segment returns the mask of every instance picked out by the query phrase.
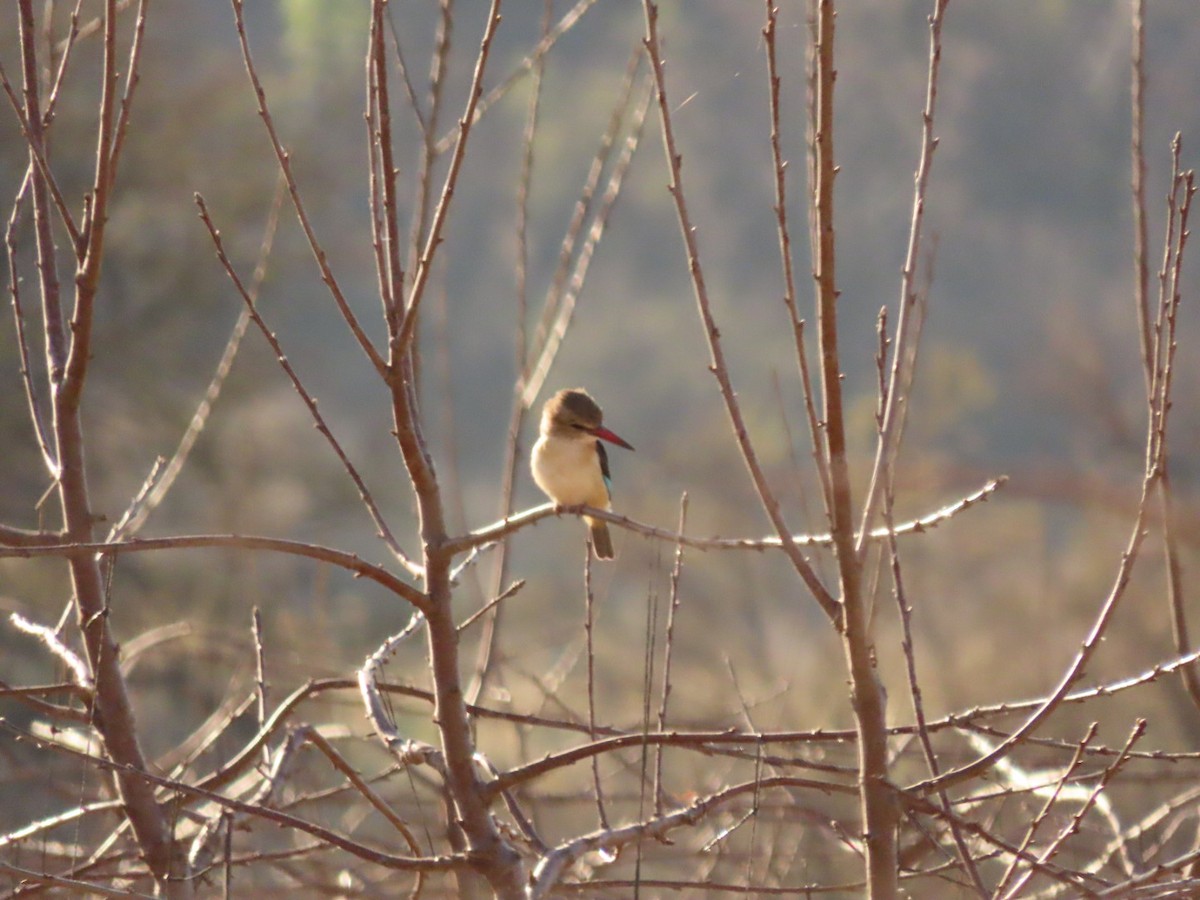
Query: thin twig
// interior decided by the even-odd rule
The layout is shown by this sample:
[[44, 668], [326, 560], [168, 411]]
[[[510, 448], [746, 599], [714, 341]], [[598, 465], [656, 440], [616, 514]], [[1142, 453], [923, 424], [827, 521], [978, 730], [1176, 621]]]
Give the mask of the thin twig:
[[[520, 439], [526, 408], [515, 396], [526, 379], [527, 332], [528, 226], [530, 193], [534, 162], [534, 142], [537, 132], [542, 92], [544, 64], [540, 61], [534, 68], [521, 144], [522, 152], [515, 202], [514, 276], [515, 280], [514, 376], [515, 386], [506, 433], [499, 506], [501, 515], [511, 514], [518, 465], [523, 455]], [[498, 642], [503, 611], [498, 607], [485, 623], [476, 654], [474, 669], [466, 694], [468, 702], [477, 703], [493, 671], [494, 653]], [[494, 596], [508, 578], [509, 544], [501, 541], [494, 559], [489, 592]], [[543, 10], [542, 28], [543, 36], [550, 26], [553, 2], [546, 0]]]
[[414, 337], [421, 304], [429, 278], [434, 258], [441, 243], [442, 234], [462, 165], [482, 88], [484, 73], [494, 37], [500, 22], [500, 0], [491, 0], [487, 21], [482, 38], [464, 112], [458, 123], [458, 136], [423, 249], [417, 261], [412, 283], [407, 295], [400, 329], [392, 337], [392, 355], [394, 359], [405, 355]]
[[[478, 103], [474, 112], [474, 118], [477, 122], [493, 105], [505, 96], [515, 83], [534, 67], [542, 57], [546, 55], [563, 35], [578, 23], [585, 14], [598, 0], [577, 0], [574, 6], [569, 9], [526, 57], [512, 69], [510, 73], [489, 91]], [[434, 147], [435, 154], [440, 155], [451, 149], [459, 139], [460, 135], [457, 130], [452, 130], [441, 137]]]
[[1080, 891], [1087, 879], [1084, 875], [1052, 864], [1040, 862], [1033, 854], [1020, 848], [979, 824], [948, 811], [922, 797], [902, 791], [897, 801], [913, 810], [936, 818], [942, 821], [956, 820], [962, 831], [995, 847], [1006, 855], [1017, 856], [1038, 872], [1076, 891]]
[[729, 786], [674, 812], [617, 828], [605, 829], [579, 837], [560, 845], [540, 861], [531, 875], [530, 900], [547, 896], [574, 861], [589, 853], [597, 851], [612, 851], [629, 844], [651, 838], [662, 838], [674, 829], [696, 824], [711, 811], [744, 794], [766, 789], [804, 787], [796, 778], [778, 777]]
[[57, 658], [72, 675], [77, 686], [92, 693], [95, 687], [92, 676], [86, 664], [73, 650], [66, 646], [54, 629], [35, 623], [15, 612], [9, 615], [10, 623], [19, 631], [37, 638], [53, 656]]
[[205, 800], [227, 809], [310, 834], [365, 861], [400, 871], [449, 871], [469, 866], [470, 862], [465, 856], [449, 855], [429, 857], [406, 857], [388, 853], [348, 839], [334, 830], [269, 807], [245, 802], [221, 795], [201, 787], [162, 777], [113, 762], [106, 758], [78, 751], [44, 739], [18, 728], [7, 721], [0, 719], [0, 729], [6, 730], [16, 738], [28, 742], [41, 749], [49, 749], [84, 761], [95, 767], [111, 771], [123, 771], [128, 775], [187, 797]]
[[61, 544], [67, 539], [64, 533], [56, 531], [35, 531], [0, 525], [0, 547], [32, 547]]
[[1115, 611], [1127, 589], [1134, 565], [1144, 540], [1149, 496], [1157, 476], [1153, 470], [1144, 477], [1142, 494], [1134, 524], [1111, 588], [1073, 660], [1061, 677], [1053, 690], [1012, 734], [990, 752], [963, 766], [911, 786], [908, 791], [918, 794], [940, 789], [973, 777], [990, 767], [1029, 735], [1057, 709], [1086, 668], [1097, 650]]
[[[1026, 829], [1020, 845], [1020, 850], [1027, 851], [1040, 828], [1051, 812], [1068, 782], [1074, 775], [1084, 757], [1086, 748], [1095, 736], [1098, 724], [1092, 723], [1088, 728], [1083, 738], [1078, 742], [1074, 755], [1050, 790], [1044, 791], [1045, 799], [1041, 808]], [[1005, 892], [1018, 870], [1021, 860], [1020, 855], [1013, 855], [1006, 869], [997, 883], [991, 896], [998, 898], [1005, 896]]]
[[[208, 386], [175, 450], [147, 493], [144, 502], [131, 504], [123, 527], [114, 529], [109, 536], [110, 540], [132, 536], [138, 533], [151, 513], [161, 504], [181, 473], [196, 443], [203, 432], [213, 408], [231, 371], [243, 338], [250, 321], [250, 311], [243, 307], [239, 313]], [[267, 266], [273, 245], [286, 184], [280, 175], [265, 226], [258, 257], [249, 288], [249, 297], [256, 302], [267, 273]]]
[[[1187, 222], [1194, 190], [1192, 172], [1180, 171], [1181, 140], [1177, 134], [1172, 144], [1172, 185], [1167, 204], [1168, 220], [1162, 268], [1159, 273], [1159, 299], [1149, 345], [1145, 346], [1144, 368], [1150, 392], [1151, 410], [1161, 410], [1161, 421], [1157, 428], [1160, 435], [1161, 477], [1157, 491], [1163, 536], [1168, 608], [1171, 620], [1174, 643], [1177, 652], [1184, 652], [1192, 646], [1188, 627], [1176, 517], [1174, 509], [1167, 442], [1167, 403], [1176, 345], [1177, 316], [1181, 298], [1179, 288], [1184, 249], [1188, 235]], [[1185, 667], [1181, 672], [1183, 684], [1194, 705], [1200, 710], [1200, 676], [1194, 667]], [[1140, 28], [1140, 9], [1135, 15], [1135, 28]], [[1138, 294], [1139, 304], [1148, 302], [1144, 294]], [[1147, 323], [1144, 330], [1149, 333], [1152, 327]], [[1141, 59], [1135, 58], [1135, 70]], [[1144, 253], [1139, 262], [1145, 265]]]
[[244, 64], [257, 100], [258, 113], [265, 126], [300, 224], [308, 242], [321, 275], [342, 317], [378, 375], [386, 381], [387, 369], [385, 361], [362, 328], [345, 297], [330, 267], [323, 247], [317, 238], [304, 206], [296, 180], [292, 171], [290, 154], [281, 143], [266, 101], [266, 95], [253, 61], [243, 15], [243, 0], [231, 0]]
[[[14, 699], [37, 712], [39, 716], [48, 720], [70, 722], [81, 725], [90, 725], [92, 716], [89, 710], [66, 706], [44, 700], [44, 696], [66, 693], [85, 704], [90, 703], [91, 693], [90, 688], [73, 683], [67, 683], [61, 685], [14, 687], [0, 680], [0, 696]], [[0, 848], [4, 841], [0, 838]]]
[[382, 208], [377, 207], [373, 222], [382, 221], [382, 234], [377, 229], [373, 239], [377, 245], [381, 240], [384, 249], [377, 261], [380, 292], [389, 333], [393, 333], [399, 322], [398, 298], [403, 297], [405, 273], [400, 258], [403, 240], [400, 231], [397, 192], [397, 177], [391, 120], [388, 62], [385, 45], [384, 18], [385, 0], [372, 0], [371, 45], [368, 58], [374, 109], [368, 108], [368, 120], [372, 119], [375, 130], [371, 135], [372, 157], [376, 162], [369, 175], [376, 183], [372, 188], [373, 203], [377, 203], [378, 194], [382, 193]]
[[34, 882], [40, 885], [58, 887], [80, 895], [120, 898], [144, 898], [144, 900], [153, 900], [155, 895], [111, 887], [94, 882], [79, 880], [46, 872], [27, 869], [5, 861], [0, 861], [0, 871], [26, 883]]
[[[1146, 723], [1145, 719], [1138, 719], [1118, 757], [1111, 765], [1106, 768], [1091, 791], [1070, 820], [1039, 854], [1039, 863], [1046, 863], [1057, 854], [1066, 840], [1078, 833], [1084, 817], [1103, 798], [1103, 792], [1120, 769], [1129, 758], [1129, 754], [1133, 746], [1145, 733]], [[1009, 890], [1004, 896], [1004, 900], [1010, 900], [1019, 896], [1021, 890], [1033, 874], [1031, 868]], [[1107, 803], [1101, 809], [1108, 809], [1110, 816], [1112, 811]]]
[[57, 477], [58, 465], [51, 447], [46, 426], [34, 381], [20, 291], [21, 279], [18, 270], [16, 235], [22, 205], [33, 179], [33, 169], [30, 165], [18, 190], [5, 230], [5, 240], [9, 277], [9, 291], [14, 317], [16, 338], [20, 363], [20, 373], [34, 435], [47, 472], [53, 477]]
[[[765, 741], [766, 736], [726, 733], [711, 734], [705, 737], [675, 733], [659, 733], [644, 731], [609, 737], [563, 751], [549, 754], [538, 760], [518, 766], [503, 773], [486, 786], [486, 794], [491, 797], [501, 791], [542, 776], [547, 773], [591, 758], [596, 755], [633, 747], [646, 748], [660, 744], [675, 746], [696, 746], [708, 743], [711, 738], [717, 743], [724, 739], [736, 739], [737, 743], [759, 743]], [[807, 778], [788, 778], [789, 782], [795, 786], [830, 794], [855, 795], [858, 789], [851, 784]]]
[[[654, 578], [647, 586], [646, 615], [643, 633], [643, 671], [641, 725], [643, 734], [651, 733], [651, 697], [653, 692], [655, 677], [654, 667], [656, 659], [657, 624], [659, 617], [659, 591]], [[637, 815], [640, 820], [647, 816], [647, 790], [651, 785], [649, 776], [650, 754], [650, 744], [642, 743], [638, 766], [638, 794]], [[634, 872], [635, 883], [641, 876], [644, 854], [645, 837], [640, 834], [636, 840], [636, 854]], [[657, 572], [661, 556], [657, 554], [652, 572]]]
[[120, 107], [113, 131], [112, 146], [107, 161], [109, 171], [106, 177], [110, 183], [115, 183], [118, 165], [127, 135], [132, 106], [133, 97], [140, 78], [140, 63], [143, 46], [148, 0], [140, 0], [134, 19], [133, 33], [126, 67], [125, 88], [120, 101]]
[[246, 287], [226, 254], [220, 232], [212, 221], [203, 197], [197, 193], [195, 199], [201, 218], [208, 232], [218, 258], [232, 284], [244, 302], [247, 313], [267, 341], [296, 392], [305, 404], [317, 429], [328, 443], [357, 489], [360, 499], [376, 527], [379, 535], [400, 564], [413, 576], [420, 577], [422, 573], [421, 567], [410, 559], [396, 540], [361, 476], [319, 411], [317, 401], [304, 386], [277, 338], [260, 315], [254, 297]]
[[43, 556], [68, 556], [84, 553], [110, 554], [196, 548], [231, 548], [269, 551], [310, 558], [337, 566], [381, 585], [419, 608], [426, 604], [426, 596], [383, 568], [363, 561], [356, 555], [324, 546], [296, 541], [258, 536], [229, 534], [221, 535], [213, 534], [103, 542], [77, 543], [66, 541], [54, 545], [10, 547], [0, 548], [0, 558], [29, 558]]
[[4, 67], [0, 63], [0, 83], [16, 115], [30, 154], [30, 168], [26, 174], [39, 180], [49, 191], [59, 217], [71, 238], [73, 251], [79, 253], [83, 240], [80, 230], [72, 215], [50, 166], [44, 144], [45, 136], [46, 115], [40, 111], [35, 62], [32, 88], [29, 79], [29, 65], [24, 68], [24, 107], [10, 82]]
[[[379, 88], [380, 68], [376, 58], [382, 51], [382, 39], [379, 22], [379, 4], [373, 3], [366, 64], [366, 86], [367, 98], [364, 118], [367, 135], [368, 167], [368, 194], [373, 250], [380, 297], [382, 303], [384, 319], [390, 326], [395, 324], [395, 301], [388, 276], [389, 266], [384, 245], [385, 226], [379, 181], [384, 174], [381, 170], [378, 115], [379, 111]], [[383, 78], [387, 78], [387, 68], [383, 66]]]
[[526, 579], [518, 579], [501, 592], [492, 600], [485, 604], [457, 626], [457, 630], [461, 633], [498, 606], [518, 593], [526, 584]]
[[8, 848], [21, 843], [29, 839], [98, 813], [111, 813], [120, 809], [120, 800], [104, 800], [85, 804], [35, 821], [24, 827], [0, 836], [0, 849]]
[[403, 630], [389, 638], [369, 656], [358, 672], [358, 686], [370, 720], [379, 739], [403, 766], [428, 764], [445, 777], [445, 763], [443, 754], [430, 744], [404, 737], [399, 732], [395, 722], [383, 701], [379, 686], [387, 659], [393, 655], [399, 645], [410, 637], [425, 621], [425, 616], [416, 612]]
[[[788, 549], [777, 535], [752, 538], [697, 538], [645, 523], [605, 510], [583, 506], [557, 506], [547, 503], [514, 514], [497, 522], [460, 536], [447, 539], [446, 546], [455, 554], [486, 546], [530, 525], [552, 516], [571, 515], [585, 515], [602, 520], [654, 539], [681, 544], [701, 550], [761, 550]], [[921, 517], [898, 524], [892, 531], [898, 536], [919, 535], [946, 522], [958, 514], [985, 501], [1007, 482], [1007, 477], [1001, 476], [969, 495]], [[791, 534], [787, 545], [794, 547], [829, 547], [834, 541], [829, 533], [817, 534]], [[885, 540], [890, 532], [886, 527], [874, 529], [869, 536], [871, 540]]]
[[[672, 661], [676, 617], [681, 601], [679, 587], [683, 569], [684, 544], [677, 544], [670, 579], [670, 587], [667, 622], [664, 639], [662, 688], [657, 718], [657, 731], [665, 731], [671, 689]], [[663, 749], [661, 745], [656, 748], [654, 784], [655, 815], [663, 814]], [[686, 524], [688, 496], [685, 491], [681, 497], [678, 531], [683, 534]]]
[[[931, 778], [937, 778], [941, 770], [929, 733], [917, 669], [911, 622], [912, 612], [905, 590], [897, 543], [894, 532], [887, 537], [887, 553], [889, 557], [895, 597], [900, 616], [902, 636], [901, 644], [904, 657], [917, 734]], [[948, 824], [960, 862], [979, 896], [987, 897], [988, 893], [962, 832], [955, 819], [947, 819]], [[889, 469], [882, 510], [885, 526], [892, 529], [894, 500], [891, 479], [893, 472]], [[949, 795], [943, 790], [938, 790], [938, 800], [945, 811], [952, 810]], [[879, 423], [882, 428], [882, 412]]]
[[822, 427], [817, 415], [813, 388], [804, 335], [804, 323], [798, 312], [787, 203], [786, 176], [787, 162], [783, 155], [780, 111], [781, 79], [778, 73], [776, 47], [778, 9], [775, 4], [776, 0], [766, 0], [766, 23], [763, 32], [766, 55], [771, 122], [771, 147], [774, 172], [775, 207], [781, 267], [783, 272], [784, 302], [790, 320], [801, 382], [813, 458], [826, 508], [832, 503], [832, 488], [826, 459], [821, 450]]
[[1149, 296], [1148, 231], [1146, 217], [1145, 179], [1146, 167], [1144, 146], [1145, 68], [1144, 0], [1131, 0], [1132, 15], [1131, 90], [1131, 169], [1131, 193], [1134, 228], [1134, 300], [1148, 400], [1152, 389], [1151, 322]]
[[929, 18], [929, 61], [924, 110], [922, 114], [922, 143], [916, 173], [908, 244], [902, 271], [897, 327], [877, 449], [869, 485], [864, 503], [856, 550], [861, 560], [866, 546], [861, 536], [869, 531], [878, 512], [884, 486], [898, 455], [907, 415], [925, 309], [925, 295], [916, 285], [916, 276], [922, 250], [922, 230], [929, 177], [938, 140], [933, 131], [942, 48], [941, 41], [942, 26], [947, 0], [934, 0], [934, 9]]
[[696, 231], [687, 208], [681, 177], [681, 157], [676, 145], [665, 81], [664, 64], [657, 28], [658, 8], [651, 0], [644, 0], [646, 31], [645, 41], [655, 81], [665, 151], [670, 180], [668, 189], [674, 201], [677, 216], [688, 259], [694, 293], [710, 351], [711, 363], [710, 370], [716, 378], [735, 437], [761, 502], [782, 542], [782, 546], [793, 566], [831, 622], [841, 620], [841, 608], [792, 539], [777, 500], [767, 481], [749, 437], [729, 374], [718, 329], [712, 313], [700, 258]]
[[[252, 634], [255, 653], [255, 686], [257, 721], [260, 730], [265, 724], [268, 717], [268, 686], [266, 672], [266, 655], [265, 644], [262, 631], [262, 620], [259, 608], [255, 605], [252, 609]], [[263, 751], [263, 765], [268, 768], [270, 764], [270, 750], [264, 746]]]
[[[590, 539], [585, 547], [584, 570], [585, 615], [584, 622], [586, 645], [587, 674], [588, 729], [589, 739], [596, 741], [595, 662], [594, 631], [594, 615], [595, 609], [592, 579], [592, 562], [593, 554]], [[599, 755], [592, 756], [592, 768], [593, 786], [598, 818], [601, 828], [608, 829], [609, 823], [605, 805], [599, 765]]]
[[[1135, 675], [1105, 683], [1101, 685], [1068, 693], [1061, 701], [1065, 703], [1080, 703], [1099, 698], [1106, 698], [1125, 691], [1156, 682], [1165, 676], [1176, 673], [1183, 667], [1200, 661], [1200, 649], [1153, 666]], [[1048, 702], [1049, 697], [1040, 697], [1035, 699], [1011, 701], [955, 712], [946, 717], [927, 723], [930, 730], [971, 727], [974, 720], [1034, 711]], [[907, 729], [900, 729], [893, 733], [902, 733]]]
[[[640, 50], [632, 53], [626, 67], [617, 101], [614, 105], [560, 243], [556, 265], [548, 285], [529, 350], [519, 363], [522, 368], [522, 379], [517, 386], [521, 404], [525, 409], [532, 406], [558, 353], [565, 324], [555, 325], [569, 320], [579, 291], [568, 294], [568, 284], [582, 284], [591, 255], [588, 244], [594, 245], [600, 238], [628, 166], [639, 142], [649, 96], [635, 104], [629, 137], [619, 160], [611, 169], [600, 210], [592, 212], [602, 176], [620, 131], [621, 123], [631, 103], [641, 54]], [[576, 246], [590, 215], [593, 222], [585, 246], [576, 254]], [[558, 339], [552, 340], [551, 334], [559, 333]]]
[[1158, 805], [1139, 821], [1113, 837], [1109, 842], [1096, 856], [1095, 860], [1086, 867], [1087, 872], [1098, 872], [1109, 864], [1115, 855], [1121, 856], [1126, 876], [1133, 876], [1142, 866], [1129, 858], [1131, 849], [1135, 850], [1151, 844], [1154, 830], [1178, 811], [1182, 809], [1194, 811], [1196, 802], [1200, 797], [1200, 786], [1195, 786]]
[[[438, 0], [439, 16], [429, 67], [427, 113], [422, 115], [416, 95], [402, 66], [411, 107], [418, 122], [422, 138], [415, 179], [416, 197], [411, 216], [408, 267], [414, 269], [427, 237], [431, 212], [432, 178], [435, 163], [450, 146], [440, 147], [435, 142], [435, 134], [442, 116], [454, 29], [453, 0]], [[389, 6], [389, 19], [399, 59], [400, 43]]]
[[[347, 778], [351, 783], [386, 820], [400, 833], [414, 855], [420, 855], [420, 846], [408, 825], [403, 820], [378, 792], [373, 789], [319, 731], [311, 726], [306, 726], [297, 732], [305, 742], [319, 750], [333, 766]], [[418, 870], [414, 887], [410, 896], [414, 898], [420, 894], [425, 876], [423, 871]]]
[[[24, 114], [23, 127], [30, 153], [30, 173], [32, 188], [33, 219], [46, 348], [45, 352], [48, 386], [54, 388], [61, 384], [68, 351], [50, 210], [48, 191], [54, 196], [54, 201], [61, 217], [66, 207], [43, 153], [44, 135], [40, 102], [34, 19], [30, 0], [18, 2], [24, 101], [23, 110], [1, 69], [0, 76], [19, 117]], [[80, 257], [82, 240], [77, 227], [71, 232], [75, 257]], [[55, 482], [61, 475], [62, 459], [55, 457], [49, 471]], [[75, 226], [68, 213], [64, 220], [69, 230]]]

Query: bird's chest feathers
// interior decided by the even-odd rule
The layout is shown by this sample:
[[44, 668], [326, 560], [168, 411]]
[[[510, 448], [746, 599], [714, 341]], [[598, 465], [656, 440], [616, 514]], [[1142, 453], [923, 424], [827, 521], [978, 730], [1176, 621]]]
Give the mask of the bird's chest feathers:
[[543, 436], [538, 440], [533, 452], [533, 475], [538, 486], [558, 503], [564, 505], [585, 504], [606, 509], [609, 504], [608, 490], [603, 478], [594, 440], [583, 441], [547, 438]]

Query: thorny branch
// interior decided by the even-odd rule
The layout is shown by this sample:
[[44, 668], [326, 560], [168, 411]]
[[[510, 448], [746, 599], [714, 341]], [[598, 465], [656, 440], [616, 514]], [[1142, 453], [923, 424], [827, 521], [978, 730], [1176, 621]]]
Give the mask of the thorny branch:
[[[834, 3], [813, 2], [812, 221], [820, 360], [814, 385], [798, 308], [788, 214], [778, 10], [767, 2], [765, 28], [776, 224], [784, 295], [830, 528], [821, 535], [788, 530], [741, 415], [701, 267], [698, 235], [686, 203], [655, 3], [645, 2], [645, 46], [651, 70], [639, 95], [636, 57], [567, 231], [535, 339], [527, 343], [522, 305], [503, 520], [464, 534], [447, 532], [434, 455], [423, 436], [416, 340], [473, 126], [526, 71], [540, 84], [547, 53], [595, 0], [580, 0], [555, 23], [549, 1], [538, 42], [508, 78], [485, 91], [485, 68], [500, 21], [497, 2], [488, 11], [461, 115], [452, 134], [436, 136], [453, 74], [453, 3], [444, 0], [430, 63], [428, 109], [389, 56], [388, 34], [399, 60], [399, 34], [384, 0], [372, 2], [365, 69], [372, 238], [387, 350], [381, 353], [353, 314], [318, 241], [250, 53], [241, 0], [232, 0], [242, 57], [288, 193], [321, 277], [369, 365], [390, 389], [395, 436], [417, 499], [420, 560], [403, 554], [362, 480], [255, 307], [256, 289], [242, 284], [201, 201], [201, 212], [223, 267], [301, 397], [396, 559], [384, 567], [323, 544], [248, 535], [206, 534], [132, 540], [145, 513], [175, 475], [156, 466], [105, 540], [95, 540], [96, 512], [87, 486], [81, 408], [94, 342], [99, 280], [145, 38], [146, 2], [131, 17], [123, 86], [115, 14], [130, 4], [106, 0], [95, 23], [81, 27], [77, 5], [58, 44], [48, 23], [42, 41], [62, 55], [39, 64], [32, 0], [17, 0], [24, 83], [19, 93], [0, 72], [28, 154], [5, 234], [20, 372], [38, 449], [62, 510], [62, 523], [24, 529], [0, 523], [0, 558], [61, 557], [70, 569], [80, 640], [25, 616], [11, 619], [71, 681], [0, 688], [39, 720], [28, 730], [2, 724], [16, 739], [116, 779], [117, 801], [62, 792], [75, 806], [0, 834], [0, 847], [13, 854], [40, 840], [42, 872], [0, 859], [16, 884], [9, 896], [63, 889], [126, 897], [154, 878], [160, 896], [194, 896], [197, 876], [234, 869], [335, 850], [408, 877], [415, 897], [432, 874], [486, 877], [497, 897], [528, 898], [568, 891], [698, 887], [743, 894], [797, 893], [771, 870], [796, 848], [765, 845], [769, 816], [785, 809], [812, 839], [840, 849], [842, 873], [803, 890], [894, 895], [900, 885], [968, 878], [979, 895], [1015, 896], [1041, 877], [1052, 890], [1102, 896], [1191, 889], [1200, 853], [1170, 849], [1179, 824], [1194, 824], [1193, 791], [1179, 792], [1080, 864], [1064, 851], [1091, 816], [1110, 814], [1108, 788], [1167, 771], [1193, 781], [1200, 754], [1136, 748], [1144, 723], [1117, 747], [1037, 734], [1061, 707], [1132, 691], [1181, 671], [1192, 689], [1198, 652], [1189, 643], [1172, 511], [1167, 436], [1176, 366], [1177, 317], [1193, 184], [1176, 141], [1157, 306], [1149, 298], [1144, 199], [1142, 1], [1134, 1], [1134, 174], [1136, 298], [1149, 410], [1141, 502], [1113, 584], [1066, 671], [1046, 696], [927, 718], [897, 538], [923, 533], [991, 496], [1004, 478], [920, 518], [894, 523], [894, 466], [911, 388], [923, 307], [916, 280], [930, 167], [944, 0], [934, 0], [921, 146], [895, 335], [882, 331], [880, 441], [855, 530], [839, 357], [833, 191]], [[739, 449], [775, 534], [760, 538], [697, 538], [654, 525], [587, 507], [510, 509], [522, 421], [558, 351], [594, 251], [633, 158], [644, 116], [657, 99], [670, 183], [711, 363]], [[204, 548], [283, 554], [321, 562], [370, 581], [415, 608], [410, 623], [373, 650], [355, 678], [309, 680], [270, 709], [261, 664], [255, 693], [243, 698], [235, 676], [224, 701], [158, 760], [167, 778], [143, 759], [124, 681], [160, 631], [117, 641], [110, 626], [113, 562], [123, 554]], [[519, 695], [498, 708], [465, 701], [458, 643], [480, 617], [496, 611], [526, 583], [499, 575], [484, 607], [470, 615], [453, 607], [457, 577], [486, 549], [551, 516], [587, 514], [676, 547], [656, 731], [600, 721], [596, 696], [602, 681], [589, 605], [586, 715], [564, 685], [576, 658], [565, 652], [554, 679], [523, 670], [553, 713], [523, 713]], [[684, 549], [783, 550], [827, 617], [843, 634], [856, 728], [782, 731], [734, 730], [667, 727], [668, 699], [677, 718], [674, 628]], [[1176, 655], [1130, 678], [1080, 688], [1129, 585], [1156, 499], [1163, 524]], [[73, 47], [90, 32], [102, 43], [94, 162], [80, 212], [71, 212], [48, 134]], [[899, 607], [914, 722], [888, 726], [877, 675], [873, 615], [862, 583], [864, 548], [885, 543]], [[591, 867], [617, 864], [623, 846], [654, 847], [723, 814], [736, 824], [711, 841], [681, 841], [680, 855], [702, 846], [703, 877], [591, 880]], [[552, 796], [553, 777], [590, 762], [599, 800], [601, 758], [628, 781], [605, 787], [597, 831], [553, 836], [534, 804]], [[296, 721], [300, 703], [355, 694], [390, 768], [370, 778], [328, 736], [367, 742], [348, 730]], [[301, 814], [303, 807], [339, 794], [378, 818], [412, 855], [381, 850]], [[402, 234], [404, 147], [392, 115], [396, 77], [402, 77], [421, 136], [407, 260]], [[721, 761], [723, 784], [673, 798], [663, 789], [663, 750]], [[234, 815], [308, 833], [315, 841], [283, 852], [232, 853]], [[42, 378], [32, 352], [30, 298], [17, 273], [21, 218], [30, 210], [46, 362]], [[388, 684], [383, 666], [401, 643], [422, 630], [428, 640], [429, 685]], [[340, 783], [286, 800], [306, 746], [316, 749]], [[623, 819], [634, 806], [620, 788], [650, 782], [645, 761], [655, 749], [653, 814]], [[833, 547], [840, 568], [837, 588], [822, 582], [801, 550]], [[1001, 804], [1034, 804], [1047, 801], [1025, 830], [1005, 826]], [[59, 280], [55, 234], [68, 237], [75, 282]], [[918, 764], [923, 754], [929, 778], [901, 789], [887, 775]], [[1049, 842], [1041, 834], [1063, 800], [1081, 802]], [[512, 730], [515, 753], [488, 761], [497, 727]], [[752, 821], [748, 860], [734, 860], [733, 827]], [[716, 881], [716, 857], [743, 867], [745, 885]], [[534, 113], [524, 133], [526, 199], [533, 180]], [[1060, 763], [1021, 769], [1016, 758], [1025, 749]], [[409, 795], [376, 786], [399, 771], [409, 778]], [[94, 731], [103, 734], [105, 755], [78, 750]], [[452, 150], [439, 192], [431, 183], [441, 155]], [[932, 851], [938, 862], [901, 871], [900, 867]], [[427, 735], [406, 734], [414, 708]], [[259, 626], [254, 637], [260, 665], [268, 634]], [[419, 806], [431, 794], [445, 805], [432, 815]], [[897, 852], [897, 834], [912, 839], [909, 858]]]
[[[787, 549], [788, 545], [795, 547], [831, 547], [834, 541], [830, 534], [791, 534], [787, 542], [776, 535], [753, 538], [699, 538], [640, 522], [614, 512], [581, 506], [560, 507], [547, 503], [514, 514], [500, 521], [447, 541], [447, 547], [456, 553], [491, 544], [521, 529], [551, 516], [569, 515], [588, 515], [652, 538], [704, 550], [752, 550]], [[1008, 481], [1004, 476], [987, 483], [977, 491], [926, 515], [898, 524], [890, 531], [885, 527], [876, 528], [868, 537], [873, 541], [884, 541], [892, 534], [897, 536], [918, 535], [943, 524], [956, 515], [985, 501]]]

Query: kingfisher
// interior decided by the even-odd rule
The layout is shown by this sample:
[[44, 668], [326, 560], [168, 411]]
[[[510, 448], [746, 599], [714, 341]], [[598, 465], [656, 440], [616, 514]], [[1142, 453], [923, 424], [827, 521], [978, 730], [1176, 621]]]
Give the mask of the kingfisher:
[[[532, 450], [531, 467], [535, 483], [559, 506], [584, 505], [606, 510], [611, 510], [610, 474], [607, 453], [602, 441], [606, 441], [633, 451], [633, 446], [602, 425], [602, 409], [583, 388], [561, 390], [548, 400], [543, 407], [539, 437]], [[608, 526], [604, 521], [585, 516], [596, 557], [605, 560], [615, 558]]]

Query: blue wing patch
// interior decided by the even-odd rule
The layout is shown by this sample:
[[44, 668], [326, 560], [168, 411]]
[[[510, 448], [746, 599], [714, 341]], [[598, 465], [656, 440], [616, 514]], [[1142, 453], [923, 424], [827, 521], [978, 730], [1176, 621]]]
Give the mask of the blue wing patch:
[[596, 447], [601, 470], [610, 499], [612, 494], [611, 487], [611, 477], [607, 453], [606, 449], [601, 441], [596, 440]]

